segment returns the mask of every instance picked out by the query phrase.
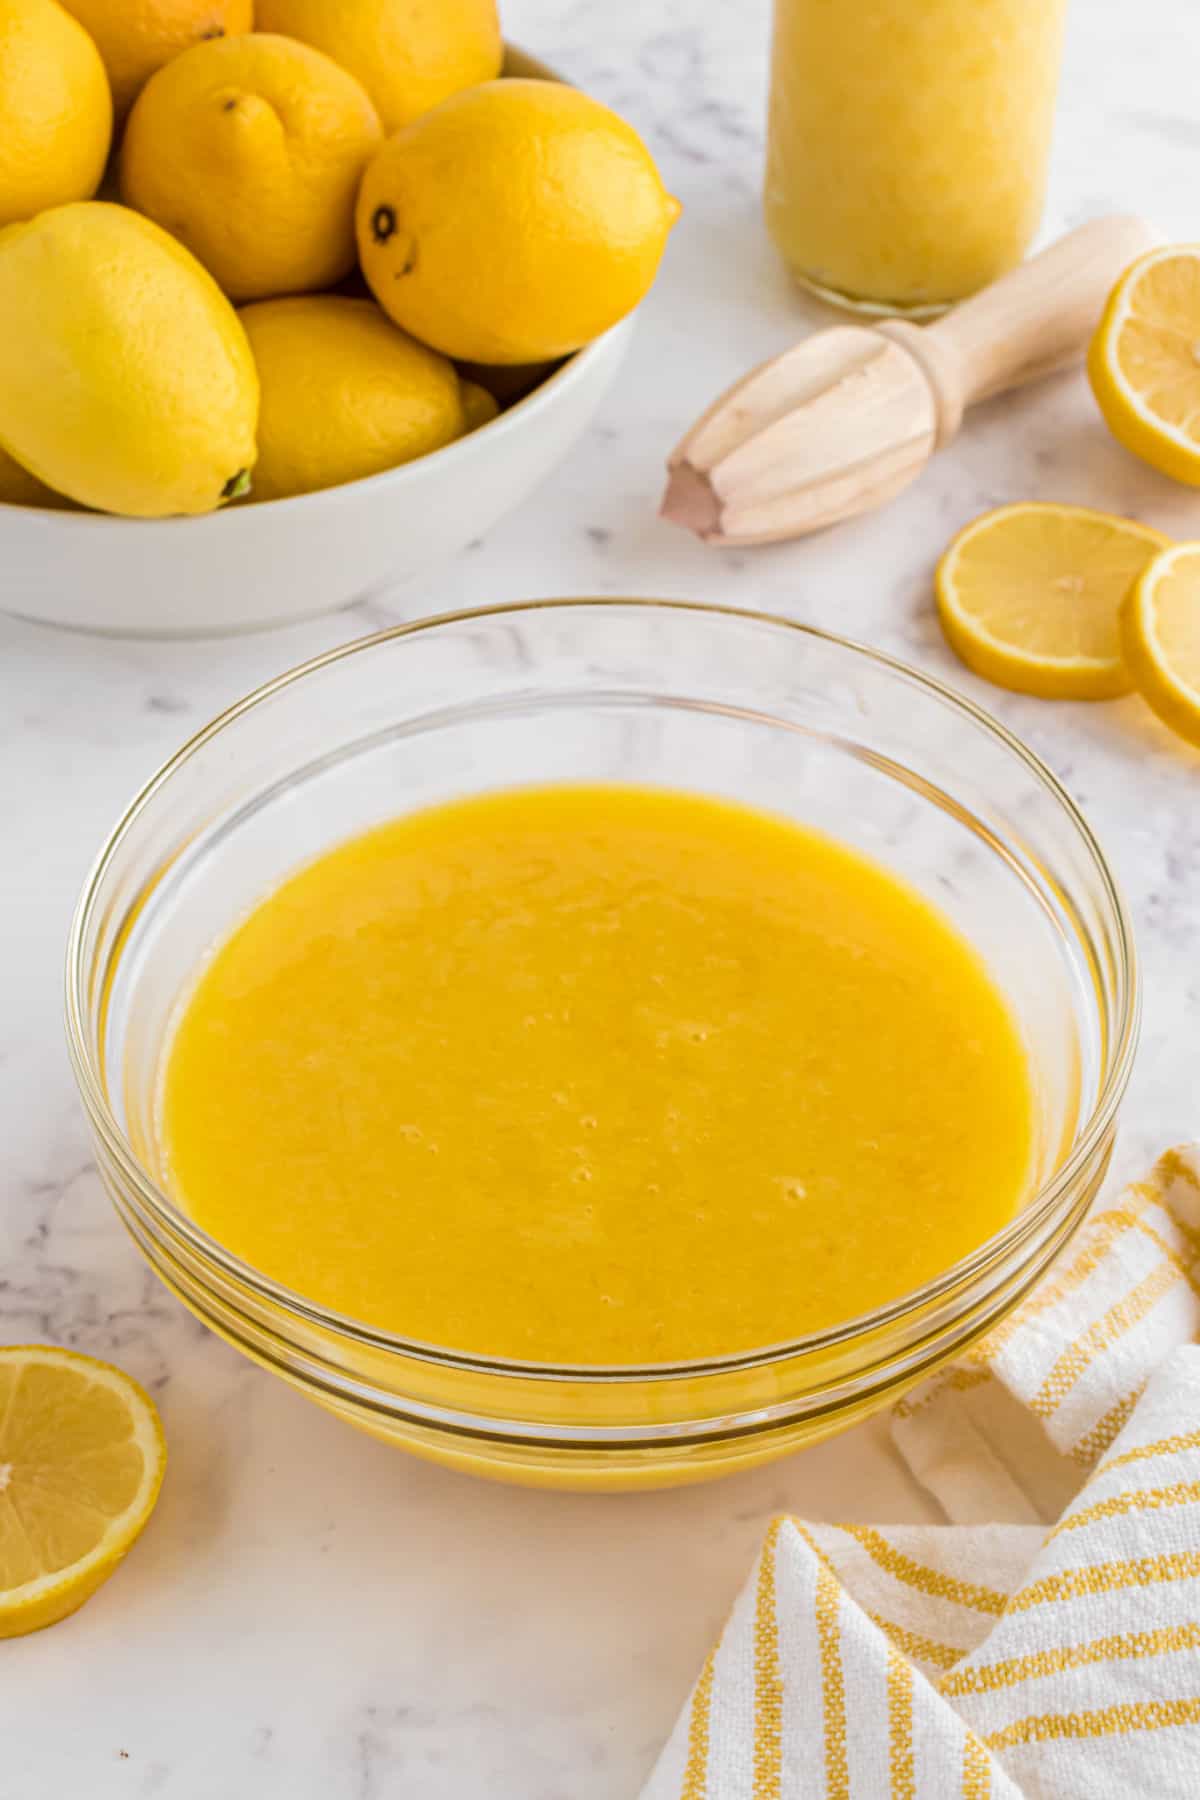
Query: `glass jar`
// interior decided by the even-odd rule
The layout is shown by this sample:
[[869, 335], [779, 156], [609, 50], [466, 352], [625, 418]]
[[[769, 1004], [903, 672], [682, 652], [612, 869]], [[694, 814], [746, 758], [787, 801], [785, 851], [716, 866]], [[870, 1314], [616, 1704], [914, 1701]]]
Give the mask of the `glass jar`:
[[768, 229], [797, 281], [838, 303], [878, 312], [934, 313], [987, 285], [1020, 260], [1037, 227], [1043, 203], [1066, 0], [776, 0], [765, 197]]

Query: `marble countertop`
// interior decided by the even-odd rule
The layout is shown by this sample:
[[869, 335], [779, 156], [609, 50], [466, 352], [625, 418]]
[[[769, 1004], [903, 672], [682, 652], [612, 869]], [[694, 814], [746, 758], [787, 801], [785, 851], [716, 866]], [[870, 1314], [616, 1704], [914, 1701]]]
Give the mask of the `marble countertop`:
[[[875, 1423], [764, 1470], [706, 1488], [637, 1497], [561, 1497], [488, 1486], [414, 1462], [345, 1428], [240, 1359], [178, 1306], [134, 1254], [100, 1190], [65, 1057], [60, 1022], [61, 955], [70, 910], [87, 863], [125, 799], [181, 739], [246, 688], [321, 649], [418, 611], [572, 592], [685, 595], [784, 611], [878, 645], [960, 684], [1024, 735], [1081, 800], [1115, 865], [1135, 912], [1145, 978], [1145, 1031], [1117, 1154], [1122, 1174], [1200, 1128], [1195, 1076], [1200, 1005], [1200, 764], [1137, 704], [1047, 705], [983, 688], [949, 657], [930, 609], [930, 570], [947, 535], [986, 505], [1033, 496], [1107, 505], [1184, 535], [1200, 535], [1200, 501], [1135, 464], [1107, 438], [1077, 373], [984, 410], [913, 491], [879, 515], [806, 543], [745, 554], [711, 552], [654, 518], [663, 456], [691, 414], [734, 375], [795, 337], [810, 320], [771, 254], [757, 212], [767, 37], [767, 0], [506, 0], [508, 32], [628, 114], [646, 134], [686, 209], [627, 366], [588, 436], [541, 491], [479, 543], [415, 587], [312, 625], [228, 642], [175, 646], [74, 637], [0, 618], [0, 783], [5, 849], [0, 884], [0, 1341], [53, 1340], [117, 1360], [151, 1387], [163, 1409], [173, 1462], [157, 1514], [130, 1562], [84, 1612], [54, 1631], [0, 1647], [0, 1795], [5, 1800], [318, 1800], [621, 1800], [636, 1793], [773, 1512], [897, 1520], [932, 1516]], [[1076, 0], [1070, 39], [1047, 229], [1112, 208], [1149, 211], [1173, 237], [1196, 236], [1200, 16], [1170, 0]]]

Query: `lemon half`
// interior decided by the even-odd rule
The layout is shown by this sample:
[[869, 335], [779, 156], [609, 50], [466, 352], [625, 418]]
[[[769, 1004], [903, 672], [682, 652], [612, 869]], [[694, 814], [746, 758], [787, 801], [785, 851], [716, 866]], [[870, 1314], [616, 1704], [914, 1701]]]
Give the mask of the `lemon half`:
[[1156, 249], [1134, 263], [1114, 289], [1089, 351], [1088, 373], [1100, 409], [1115, 438], [1134, 454], [1179, 482], [1200, 487], [1200, 244]]
[[1184, 543], [1167, 548], [1151, 561], [1127, 596], [1121, 610], [1121, 642], [1135, 686], [1158, 716], [1178, 735], [1200, 747], [1200, 543]]
[[0, 1638], [23, 1635], [55, 1623], [77, 1610], [110, 1576], [146, 1524], [156, 1501], [165, 1469], [165, 1441], [156, 1408], [141, 1387], [120, 1370], [85, 1356], [51, 1347], [0, 1347]]
[[1170, 542], [1162, 533], [1135, 522], [1076, 506], [1031, 502], [1001, 507], [974, 520], [952, 541], [937, 567], [936, 592], [940, 619], [948, 641], [966, 665], [996, 685], [1045, 698], [1104, 699], [1126, 694], [1133, 685], [1122, 656], [1118, 621], [1122, 600], [1152, 557]]

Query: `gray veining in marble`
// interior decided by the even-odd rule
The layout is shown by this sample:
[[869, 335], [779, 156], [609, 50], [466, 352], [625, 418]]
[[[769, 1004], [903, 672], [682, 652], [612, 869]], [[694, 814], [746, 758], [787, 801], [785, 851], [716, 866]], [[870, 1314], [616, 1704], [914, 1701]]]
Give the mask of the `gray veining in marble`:
[[[406, 1460], [325, 1417], [209, 1336], [156, 1284], [129, 1246], [98, 1190], [59, 1025], [62, 946], [71, 905], [93, 851], [132, 789], [194, 728], [246, 688], [316, 650], [422, 610], [571, 591], [695, 596], [786, 611], [869, 641], [957, 682], [1023, 734], [1083, 802], [1122, 879], [1136, 915], [1146, 982], [1145, 1031], [1118, 1154], [1124, 1172], [1200, 1126], [1200, 757], [1178, 746], [1137, 703], [1055, 707], [985, 689], [952, 661], [930, 612], [930, 569], [947, 535], [985, 505], [1033, 495], [1102, 505], [1200, 536], [1200, 499], [1141, 468], [1107, 438], [1079, 374], [986, 409], [916, 488], [880, 515], [806, 543], [754, 553], [712, 553], [654, 518], [663, 457], [684, 423], [713, 392], [816, 318], [791, 292], [760, 230], [756, 204], [767, 37], [766, 0], [508, 0], [508, 31], [625, 112], [643, 129], [687, 208], [629, 361], [596, 425], [547, 486], [474, 548], [419, 586], [326, 622], [229, 643], [166, 646], [73, 637], [0, 619], [0, 925], [0, 1340], [50, 1339], [115, 1358], [148, 1383], [163, 1407], [173, 1457], [160, 1508], [143, 1542], [108, 1588], [70, 1624], [0, 1648], [0, 1800], [623, 1800], [636, 1792], [773, 1511], [897, 1519], [929, 1516], [877, 1426], [718, 1487], [626, 1498], [561, 1497], [488, 1487]], [[1057, 229], [1108, 208], [1149, 210], [1173, 237], [1198, 236], [1195, 93], [1200, 17], [1174, 0], [1075, 0], [1048, 224]]]

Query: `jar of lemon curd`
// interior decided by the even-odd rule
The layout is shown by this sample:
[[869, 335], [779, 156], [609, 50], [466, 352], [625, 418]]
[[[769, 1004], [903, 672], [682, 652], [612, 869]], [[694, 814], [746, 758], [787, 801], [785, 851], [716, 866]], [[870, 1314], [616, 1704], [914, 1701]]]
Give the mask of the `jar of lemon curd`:
[[1038, 224], [1043, 201], [1066, 0], [776, 0], [765, 199], [768, 228], [797, 281], [829, 298], [870, 311], [932, 313], [980, 289], [1020, 260]]

